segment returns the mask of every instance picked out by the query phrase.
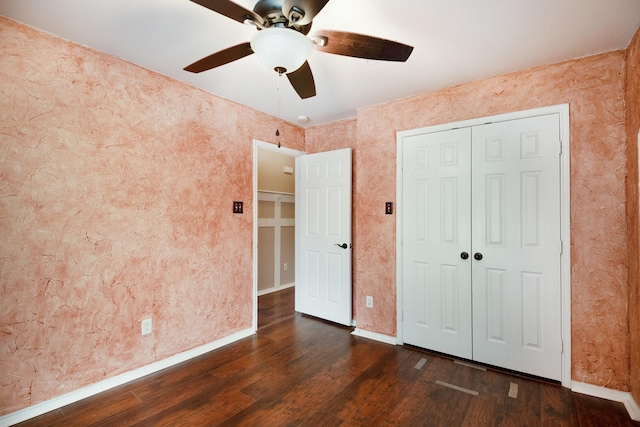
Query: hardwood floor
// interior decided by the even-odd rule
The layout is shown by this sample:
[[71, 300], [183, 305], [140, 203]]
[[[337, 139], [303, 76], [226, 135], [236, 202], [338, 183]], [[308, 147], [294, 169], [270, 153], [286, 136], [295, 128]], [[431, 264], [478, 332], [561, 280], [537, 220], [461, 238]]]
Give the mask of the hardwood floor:
[[458, 363], [450, 359], [411, 348], [389, 345], [350, 335], [351, 329], [294, 313], [293, 288], [259, 297], [259, 330], [257, 334], [192, 360], [24, 422], [21, 426], [282, 426], [639, 426], [630, 419], [623, 405], [570, 392], [561, 386]]

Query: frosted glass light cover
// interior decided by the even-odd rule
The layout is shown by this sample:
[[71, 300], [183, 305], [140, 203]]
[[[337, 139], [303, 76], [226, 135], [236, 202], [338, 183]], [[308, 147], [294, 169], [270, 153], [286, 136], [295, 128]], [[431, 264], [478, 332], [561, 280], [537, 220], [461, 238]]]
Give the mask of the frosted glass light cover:
[[275, 70], [280, 67], [284, 68], [287, 73], [293, 72], [303, 65], [310, 55], [313, 49], [311, 40], [304, 35], [294, 30], [286, 28], [267, 28], [257, 32], [252, 38], [250, 42], [251, 47], [258, 57], [258, 58], [267, 68]]

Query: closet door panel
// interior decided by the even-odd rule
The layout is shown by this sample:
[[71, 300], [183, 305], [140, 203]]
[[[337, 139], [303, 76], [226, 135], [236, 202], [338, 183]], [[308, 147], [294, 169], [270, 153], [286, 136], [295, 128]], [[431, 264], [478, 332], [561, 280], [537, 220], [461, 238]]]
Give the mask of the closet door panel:
[[557, 114], [475, 126], [472, 131], [472, 245], [474, 254], [482, 254], [481, 259], [474, 259], [472, 268], [473, 316], [473, 358], [477, 361], [556, 380], [561, 380], [561, 306], [560, 257], [560, 204], [559, 119]]
[[403, 339], [407, 343], [466, 358], [471, 359], [471, 284], [470, 259], [461, 259], [461, 253], [470, 251], [470, 128], [414, 136], [403, 139], [403, 280], [404, 288], [403, 309]]

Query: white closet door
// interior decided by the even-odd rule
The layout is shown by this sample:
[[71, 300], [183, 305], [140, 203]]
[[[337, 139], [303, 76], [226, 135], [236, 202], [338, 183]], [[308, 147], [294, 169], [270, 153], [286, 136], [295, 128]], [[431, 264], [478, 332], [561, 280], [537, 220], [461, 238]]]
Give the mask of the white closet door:
[[472, 127], [472, 199], [473, 223], [472, 241], [474, 257], [482, 255], [482, 260], [473, 259], [473, 360], [555, 380], [561, 380], [561, 334], [560, 219], [559, 118], [556, 114]]
[[469, 359], [471, 358], [471, 259], [461, 257], [462, 252], [470, 253], [470, 147], [471, 133], [470, 128], [407, 137], [403, 141], [403, 287], [403, 341], [407, 343]]

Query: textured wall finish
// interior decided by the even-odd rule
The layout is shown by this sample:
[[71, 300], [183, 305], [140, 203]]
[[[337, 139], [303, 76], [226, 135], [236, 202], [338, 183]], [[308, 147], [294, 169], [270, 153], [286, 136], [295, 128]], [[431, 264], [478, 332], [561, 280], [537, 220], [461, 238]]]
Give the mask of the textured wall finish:
[[640, 233], [638, 165], [638, 133], [640, 129], [640, 28], [632, 40], [627, 50], [627, 91], [626, 96], [627, 118], [627, 134], [628, 148], [627, 163], [628, 167], [627, 190], [628, 200], [627, 205], [629, 237], [629, 305], [630, 360], [630, 388], [636, 402], [640, 404]]
[[[278, 120], [115, 58], [66, 42], [0, 17], [0, 363], [0, 414], [5, 414], [219, 339], [252, 326], [252, 138], [269, 141]], [[283, 145], [300, 150], [304, 148], [304, 130], [284, 124]], [[153, 333], [142, 338], [139, 324], [145, 317], [153, 317]], [[232, 200], [245, 201], [244, 215], [232, 215]]]
[[[396, 131], [564, 103], [570, 103], [571, 161], [572, 285], [572, 375], [575, 380], [622, 390], [628, 389], [627, 240], [625, 201], [626, 149], [625, 116], [625, 52], [619, 51], [500, 76], [359, 110], [357, 116], [356, 182], [355, 219], [361, 232], [356, 233], [354, 244], [355, 288], [358, 328], [390, 335], [396, 335], [395, 222], [386, 220], [382, 208], [385, 201], [396, 200]], [[364, 295], [374, 295], [375, 309], [364, 309]]]

